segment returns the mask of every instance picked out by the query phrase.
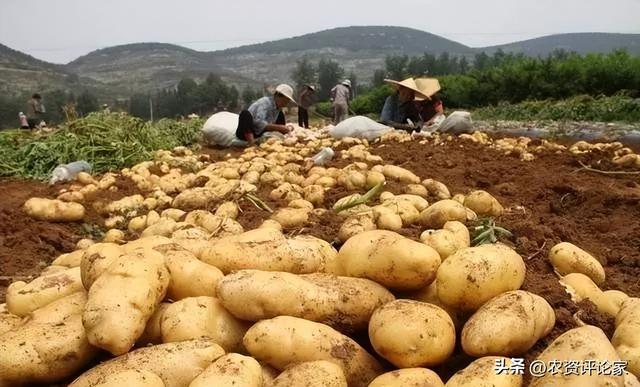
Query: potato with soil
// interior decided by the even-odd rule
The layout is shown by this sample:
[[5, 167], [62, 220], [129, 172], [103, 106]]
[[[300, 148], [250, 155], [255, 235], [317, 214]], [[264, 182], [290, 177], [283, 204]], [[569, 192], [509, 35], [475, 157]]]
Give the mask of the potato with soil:
[[5, 304], [0, 304], [0, 335], [21, 325], [22, 325], [22, 318], [16, 315], [9, 312]]
[[100, 364], [82, 374], [68, 387], [94, 387], [101, 386], [102, 381], [110, 375], [128, 371], [150, 372], [159, 377], [164, 383], [164, 387], [182, 387], [187, 386], [215, 360], [224, 354], [224, 350], [212, 341], [205, 339], [158, 345], [139, 349]]
[[354, 215], [346, 219], [341, 226], [338, 232], [338, 238], [342, 243], [346, 242], [350, 238], [354, 236], [363, 232], [368, 231], [376, 230], [376, 225], [374, 222], [373, 217], [365, 214], [363, 215]]
[[439, 254], [443, 261], [459, 249], [459, 244], [454, 233], [448, 230], [442, 229], [438, 230], [425, 230], [420, 236], [420, 240], [425, 244], [435, 249]]
[[71, 202], [64, 202], [60, 200], [53, 200], [41, 198], [31, 198], [24, 203], [23, 209], [27, 215], [35, 219], [43, 221], [56, 222], [74, 222], [82, 220], [85, 215], [85, 209], [82, 204]]
[[80, 263], [81, 276], [83, 285], [86, 290], [90, 289], [92, 285], [103, 272], [119, 257], [125, 254], [125, 249], [122, 247], [114, 243], [96, 243], [85, 250]]
[[166, 387], [162, 379], [154, 373], [148, 371], [130, 370], [123, 371], [112, 374], [106, 375], [104, 379], [96, 386], [103, 387], [124, 387], [122, 386], [131, 387]]
[[464, 202], [464, 206], [470, 209], [480, 216], [499, 217], [504, 213], [504, 209], [497, 199], [487, 192], [482, 190], [478, 190], [472, 192], [465, 196]]
[[269, 271], [283, 271], [301, 274], [326, 271], [326, 267], [335, 260], [337, 253], [330, 244], [320, 239], [310, 236], [299, 236], [292, 238], [285, 238], [281, 231], [273, 228], [261, 228], [246, 232], [240, 235], [224, 237], [212, 243], [208, 249], [204, 251], [201, 257], [202, 261], [218, 268], [224, 273], [245, 269], [253, 269]]
[[586, 275], [578, 273], [570, 273], [560, 279], [560, 283], [571, 296], [572, 300], [577, 303], [587, 299], [592, 302], [600, 313], [603, 313], [615, 318], [618, 313], [621, 305], [617, 303], [611, 298], [606, 296], [598, 286]]
[[82, 320], [91, 344], [95, 346], [106, 350], [117, 356], [128, 352], [142, 334], [147, 322], [166, 294], [170, 279], [162, 254], [146, 249], [140, 249], [135, 252], [118, 257], [93, 284], [90, 289]]
[[305, 387], [348, 387], [348, 385], [342, 368], [334, 363], [324, 360], [320, 360], [301, 363], [288, 368], [274, 379], [270, 387], [289, 387], [298, 385], [303, 382]]
[[221, 387], [262, 387], [263, 383], [262, 370], [260, 364], [253, 358], [234, 353], [230, 353], [220, 357], [209, 366], [195, 379], [189, 385], [189, 387], [208, 387], [212, 386]]
[[39, 277], [28, 283], [21, 281], [14, 282], [7, 288], [6, 299], [6, 303], [8, 311], [13, 314], [22, 317], [26, 316], [30, 313], [55, 301], [77, 292], [84, 290], [81, 280], [80, 268], [77, 267]]
[[381, 172], [387, 179], [394, 180], [409, 184], [420, 184], [420, 178], [412, 172], [404, 168], [393, 165], [383, 165]]
[[78, 249], [76, 251], [58, 256], [51, 264], [53, 266], [64, 266], [69, 268], [76, 267], [80, 266], [85, 249]]
[[451, 195], [449, 190], [447, 186], [441, 182], [433, 179], [424, 179], [421, 184], [428, 190], [429, 194], [435, 197], [436, 199], [441, 200], [450, 199]]
[[523, 387], [523, 379], [522, 375], [514, 375], [509, 372], [496, 372], [496, 365], [504, 366], [507, 370], [511, 367], [512, 359], [504, 357], [489, 356], [483, 357], [474, 361], [467, 367], [453, 375], [446, 383], [446, 387]]
[[451, 221], [444, 224], [443, 229], [446, 230], [451, 231], [454, 235], [458, 248], [461, 249], [470, 247], [471, 240], [469, 231], [467, 227], [464, 223], [457, 221]]
[[464, 223], [467, 219], [467, 210], [463, 205], [453, 200], [447, 199], [436, 202], [420, 213], [419, 220], [422, 225], [428, 228], [435, 229], [439, 229], [443, 227], [446, 222], [453, 221], [458, 221]]
[[88, 342], [82, 323], [82, 311], [87, 298], [85, 292], [81, 291], [55, 301], [42, 308], [35, 311], [26, 319], [25, 323], [0, 335], [0, 385], [7, 386], [32, 385], [36, 383], [44, 383], [49, 384], [61, 381], [73, 375], [89, 363], [97, 351]]
[[434, 372], [425, 368], [406, 368], [393, 371], [380, 375], [370, 383], [368, 387], [444, 387], [444, 384], [439, 376]]
[[548, 368], [544, 376], [532, 379], [530, 387], [557, 386], [620, 386], [624, 386], [624, 376], [602, 375], [595, 372], [591, 375], [583, 372], [571, 372], [571, 367], [569, 361], [579, 362], [594, 361], [599, 364], [605, 361], [612, 365], [614, 361], [619, 361], [620, 357], [601, 329], [590, 325], [586, 325], [581, 327], [572, 329], [564, 333], [557, 338], [535, 359], [549, 366], [550, 363], [560, 361], [561, 365], [557, 368], [557, 372], [549, 372]]
[[204, 338], [208, 338], [226, 350], [224, 351], [237, 352], [242, 351], [242, 339], [248, 327], [246, 323], [238, 320], [224, 308], [218, 299], [211, 297], [192, 297], [183, 299], [168, 306], [164, 312], [160, 324], [163, 343], [176, 342]]
[[617, 352], [623, 360], [628, 361], [628, 366], [627, 370], [640, 378], [640, 337], [638, 333], [640, 329], [640, 298], [630, 298], [622, 304], [622, 307], [616, 317], [616, 329], [611, 341]]
[[280, 370], [284, 370], [292, 365], [302, 362], [326, 360], [338, 365], [343, 369], [349, 386], [360, 387], [366, 387], [370, 381], [382, 372], [382, 367], [375, 358], [368, 353], [352, 339], [323, 324], [288, 316], [280, 316], [275, 318], [258, 322], [248, 330], [243, 340], [245, 346], [251, 355], [257, 359], [265, 362]]
[[342, 277], [319, 273], [306, 275], [299, 275], [283, 272], [270, 272], [251, 270], [242, 270], [224, 277], [218, 285], [218, 295], [224, 307], [238, 318], [249, 321], [257, 321], [284, 315], [297, 317], [326, 324], [340, 330], [354, 330], [366, 328], [371, 315], [376, 308], [394, 299], [393, 295], [383, 287], [372, 281], [360, 278]]
[[502, 244], [492, 244], [463, 249], [448, 257], [440, 266], [437, 273], [438, 291], [438, 296], [445, 305], [465, 311], [473, 311], [478, 309], [486, 302], [492, 298], [508, 291], [520, 289], [524, 281], [526, 268], [522, 257], [512, 249]]
[[552, 247], [549, 253], [549, 260], [559, 274], [563, 276], [572, 273], [580, 273], [589, 277], [596, 285], [601, 286], [605, 280], [605, 272], [599, 261], [587, 252], [570, 243], [563, 242]]
[[411, 240], [391, 231], [375, 230], [364, 232], [352, 237], [342, 246], [330, 271], [332, 274], [370, 279], [390, 289], [405, 290], [414, 290], [428, 286], [434, 279], [441, 261], [437, 251], [430, 247], [418, 242]]
[[303, 227], [309, 220], [309, 215], [311, 211], [307, 209], [301, 208], [292, 208], [286, 207], [278, 210], [269, 218], [274, 220], [282, 225], [283, 229], [287, 230], [291, 230]]
[[535, 294], [519, 290], [504, 293], [492, 299], [483, 305], [465, 324], [461, 334], [461, 341], [464, 352], [473, 357], [480, 357], [492, 355], [513, 357], [525, 353], [534, 346], [537, 341], [549, 334], [555, 325], [555, 312], [546, 300]]
[[373, 314], [370, 321], [368, 330], [370, 340], [377, 353], [399, 368], [428, 367], [441, 364], [449, 358], [453, 352], [455, 345], [456, 334], [453, 322], [446, 311], [434, 305], [411, 300], [397, 300], [388, 303], [377, 309]]

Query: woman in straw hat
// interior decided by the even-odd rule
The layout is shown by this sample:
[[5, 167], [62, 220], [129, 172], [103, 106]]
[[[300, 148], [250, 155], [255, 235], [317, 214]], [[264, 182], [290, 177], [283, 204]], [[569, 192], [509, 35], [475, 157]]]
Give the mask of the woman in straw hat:
[[400, 130], [404, 130], [411, 132], [419, 130], [422, 121], [416, 104], [414, 103], [415, 97], [428, 98], [421, 91], [413, 78], [408, 78], [402, 81], [398, 81], [386, 79], [385, 81], [394, 87], [396, 91], [386, 99], [381, 113], [380, 122], [384, 124]]
[[349, 106], [349, 102], [351, 98], [351, 87], [352, 85], [350, 80], [347, 79], [342, 82], [331, 89], [331, 93], [330, 98], [334, 112], [334, 125], [336, 125], [345, 119], [348, 115]]
[[441, 123], [444, 119], [444, 109], [442, 101], [437, 93], [441, 88], [439, 82], [436, 78], [416, 78], [415, 82], [422, 94], [429, 98], [425, 98], [416, 95], [415, 99], [423, 122], [425, 127]]
[[247, 110], [243, 110], [240, 114], [236, 134], [237, 139], [248, 142], [246, 144], [252, 144], [256, 139], [266, 135], [268, 138], [270, 133], [276, 133], [287, 134], [294, 128], [285, 122], [284, 115], [281, 110], [291, 103], [296, 103], [293, 97], [293, 88], [285, 83], [277, 86], [273, 95], [260, 98], [252, 104]]

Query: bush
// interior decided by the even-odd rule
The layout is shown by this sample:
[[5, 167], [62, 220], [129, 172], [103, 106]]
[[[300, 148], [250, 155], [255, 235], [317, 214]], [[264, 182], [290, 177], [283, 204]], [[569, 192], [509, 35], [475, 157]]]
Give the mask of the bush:
[[383, 85], [373, 89], [369, 92], [361, 95], [354, 99], [351, 104], [351, 108], [357, 115], [366, 115], [370, 114], [375, 115], [379, 115], [382, 110], [386, 98], [393, 92], [391, 87], [387, 85]]

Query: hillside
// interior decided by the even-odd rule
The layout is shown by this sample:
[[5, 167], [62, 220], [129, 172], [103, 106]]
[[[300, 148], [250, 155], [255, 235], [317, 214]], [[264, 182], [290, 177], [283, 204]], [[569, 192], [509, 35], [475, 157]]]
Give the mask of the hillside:
[[635, 54], [640, 54], [640, 34], [587, 33], [574, 33], [572, 34], [563, 34], [547, 36], [513, 43], [504, 45], [482, 48], [476, 50], [492, 53], [500, 49], [506, 52], [523, 53], [528, 56], [546, 56], [555, 50], [561, 49], [568, 51], [573, 51], [579, 54], [598, 53], [607, 53], [617, 49], [625, 49], [629, 52]]

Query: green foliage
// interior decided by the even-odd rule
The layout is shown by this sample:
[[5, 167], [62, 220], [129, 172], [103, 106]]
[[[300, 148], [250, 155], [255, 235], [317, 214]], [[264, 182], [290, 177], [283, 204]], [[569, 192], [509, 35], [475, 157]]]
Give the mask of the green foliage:
[[315, 83], [316, 77], [318, 70], [307, 58], [303, 58], [298, 60], [296, 64], [296, 68], [292, 72], [291, 77], [295, 84], [297, 90], [301, 90], [304, 85], [312, 85]]
[[85, 115], [99, 110], [99, 105], [97, 97], [87, 90], [84, 90], [78, 97], [76, 104], [76, 109], [80, 114]]
[[154, 151], [161, 149], [170, 149], [177, 146], [196, 143], [203, 120], [192, 120], [181, 122], [165, 119], [153, 123], [121, 113], [92, 113], [85, 117], [65, 123], [58, 130], [50, 134], [24, 131], [8, 131], [0, 132], [0, 146], [3, 150], [0, 154], [0, 176], [14, 176], [40, 178], [46, 178], [57, 165], [79, 160], [87, 160], [96, 172], [103, 172], [123, 168], [151, 158]]
[[319, 102], [314, 105], [315, 107], [315, 112], [322, 116], [329, 118], [333, 117], [333, 110], [332, 103], [330, 102]]
[[344, 75], [344, 70], [336, 61], [321, 59], [318, 65], [318, 83], [319, 87], [318, 96], [320, 100], [326, 100], [329, 98], [331, 89], [340, 82]]
[[351, 108], [357, 115], [380, 114], [386, 98], [392, 93], [392, 88], [387, 85], [382, 85], [365, 94], [360, 95], [351, 102]]

